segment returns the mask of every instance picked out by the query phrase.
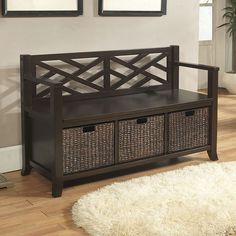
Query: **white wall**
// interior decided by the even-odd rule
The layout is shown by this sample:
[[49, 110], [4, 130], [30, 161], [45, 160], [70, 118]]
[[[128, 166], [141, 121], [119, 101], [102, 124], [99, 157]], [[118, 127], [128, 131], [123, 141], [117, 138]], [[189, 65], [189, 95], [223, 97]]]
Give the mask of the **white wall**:
[[[226, 60], [225, 65], [225, 72], [229, 72], [232, 71], [232, 49], [233, 51], [232, 44], [232, 38], [228, 32], [226, 35], [226, 41], [225, 39], [226, 43], [225, 56], [226, 57], [225, 62]], [[226, 4], [230, 4], [230, 0], [226, 0]], [[224, 83], [223, 86], [224, 88]]]
[[[226, 5], [226, 1], [224, 0], [214, 0], [214, 4], [213, 25], [213, 41], [204, 42], [200, 42], [199, 53], [199, 62], [203, 64], [213, 65], [216, 66], [220, 67], [219, 76], [219, 86], [222, 87], [223, 85], [223, 76], [225, 71], [227, 70], [225, 60], [226, 62], [226, 57], [225, 55], [227, 54], [226, 49], [226, 29], [225, 27], [219, 28], [217, 27], [224, 23], [223, 17], [222, 17], [224, 12], [222, 10]], [[207, 88], [207, 73], [203, 71], [199, 73], [199, 83], [198, 85], [199, 89]]]
[[[226, 46], [226, 29], [225, 27], [223, 28], [216, 28], [215, 33], [215, 65], [219, 67], [220, 67], [219, 76], [219, 86], [223, 86], [223, 77], [224, 73], [226, 70]], [[223, 17], [222, 17], [224, 12], [223, 11], [222, 9], [226, 6], [226, 1], [224, 0], [220, 0], [222, 1], [216, 1], [216, 10], [215, 15], [216, 27], [224, 23]]]
[[[20, 54], [33, 54], [52, 53], [117, 49], [127, 49], [157, 47], [173, 45], [180, 45], [181, 51], [181, 60], [198, 63], [198, 0], [168, 0], [168, 4], [167, 15], [162, 17], [100, 17], [97, 13], [98, 0], [84, 0], [84, 15], [80, 17], [60, 18], [0, 18], [0, 40], [1, 38], [0, 50], [0, 147], [6, 147], [20, 144], [19, 82], [19, 58]], [[197, 71], [184, 70], [182, 73], [181, 86], [195, 91], [197, 87]]]

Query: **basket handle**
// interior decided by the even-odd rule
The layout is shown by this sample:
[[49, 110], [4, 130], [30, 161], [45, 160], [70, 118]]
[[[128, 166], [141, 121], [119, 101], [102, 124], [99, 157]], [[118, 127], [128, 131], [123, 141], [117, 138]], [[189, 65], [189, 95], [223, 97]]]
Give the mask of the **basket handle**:
[[186, 111], [185, 114], [186, 117], [193, 116], [195, 115], [195, 111], [193, 110], [188, 110], [190, 111]]
[[95, 130], [95, 126], [93, 125], [91, 126], [89, 126], [83, 127], [83, 133], [85, 133], [94, 132]]
[[147, 123], [147, 118], [145, 117], [143, 118], [141, 118], [137, 119], [137, 124], [142, 124]]

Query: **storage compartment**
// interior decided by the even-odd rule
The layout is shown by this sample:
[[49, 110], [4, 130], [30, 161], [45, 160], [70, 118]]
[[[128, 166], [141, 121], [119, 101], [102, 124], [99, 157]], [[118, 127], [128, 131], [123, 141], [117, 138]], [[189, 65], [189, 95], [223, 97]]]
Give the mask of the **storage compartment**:
[[164, 115], [159, 115], [157, 116], [144, 117], [130, 120], [119, 121], [119, 162], [124, 162], [160, 155], [164, 153]]
[[196, 109], [184, 111], [171, 113], [169, 115], [169, 121], [168, 128], [169, 136], [168, 134], [169, 139], [168, 146], [169, 153], [190, 149], [204, 146], [208, 144], [209, 122], [209, 110], [207, 107], [205, 108]]
[[65, 129], [63, 131], [63, 162], [64, 174], [68, 174], [91, 169], [107, 166], [114, 164], [114, 123], [103, 123], [105, 124], [100, 124], [88, 126], [80, 127]]

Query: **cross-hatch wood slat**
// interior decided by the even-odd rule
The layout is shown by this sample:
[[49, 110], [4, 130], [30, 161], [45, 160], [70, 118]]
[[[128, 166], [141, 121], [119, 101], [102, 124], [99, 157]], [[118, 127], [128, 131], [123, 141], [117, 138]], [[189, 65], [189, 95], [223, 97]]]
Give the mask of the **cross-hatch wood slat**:
[[157, 80], [158, 82], [165, 83], [165, 80], [162, 79], [157, 76], [150, 73], [146, 71], [148, 69], [154, 65], [157, 62], [161, 60], [167, 56], [163, 54], [153, 59], [153, 60], [142, 67], [140, 68], [124, 61], [118, 58], [114, 57], [113, 56], [112, 61], [116, 62], [133, 70], [134, 72], [125, 78], [114, 85], [112, 87], [116, 89], [118, 88], [132, 79], [136, 76], [140, 74], [142, 74], [150, 78], [151, 79]]
[[[82, 57], [70, 58], [61, 58], [54, 61], [51, 57], [49, 61], [45, 57], [45, 61], [42, 55], [39, 60], [34, 60], [35, 70], [40, 69], [46, 70], [43, 75], [36, 76], [36, 83], [38, 86], [37, 78], [44, 80], [45, 79], [49, 79], [53, 80], [57, 77], [61, 77], [57, 79], [62, 85], [62, 90], [68, 95], [74, 95], [99, 94], [102, 92], [110, 92], [114, 91], [119, 95], [119, 90], [133, 90], [137, 91], [143, 89], [143, 87], [154, 86], [147, 83], [153, 81], [157, 87], [160, 86], [168, 86], [169, 81], [167, 81], [168, 75], [168, 63], [165, 67], [160, 61], [167, 60], [169, 55], [169, 49], [150, 52], [151, 51], [140, 53], [134, 51], [133, 55], [131, 52], [122, 54], [115, 55], [115, 51], [104, 53], [91, 58], [92, 54], [87, 57], [81, 53]], [[37, 92], [36, 96], [40, 98], [50, 96], [50, 88], [46, 87]], [[75, 88], [77, 83], [79, 87], [84, 86], [90, 90], [89, 92], [79, 91]], [[157, 73], [156, 70], [165, 74], [164, 78]], [[72, 71], [68, 72], [69, 67], [74, 69]], [[59, 61], [59, 66], [56, 65], [55, 61]], [[35, 76], [32, 74], [33, 80]], [[73, 86], [71, 86], [71, 82], [73, 82]], [[113, 64], [117, 66], [114, 68]], [[97, 82], [99, 79], [99, 85]]]
[[82, 79], [83, 78], [79, 78], [79, 77], [72, 74], [70, 74], [60, 69], [54, 67], [42, 62], [40, 62], [37, 64], [43, 68], [53, 71], [58, 74], [64, 76], [80, 83], [88, 86], [98, 90], [101, 90], [102, 88], [94, 84]]

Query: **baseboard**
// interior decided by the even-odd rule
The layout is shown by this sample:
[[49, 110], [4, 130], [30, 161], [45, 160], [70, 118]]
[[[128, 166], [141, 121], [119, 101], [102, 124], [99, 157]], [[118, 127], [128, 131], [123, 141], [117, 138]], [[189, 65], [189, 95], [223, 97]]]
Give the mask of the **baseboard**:
[[18, 170], [22, 168], [22, 156], [21, 152], [22, 150], [22, 146], [19, 145], [19, 146], [8, 147], [4, 148], [0, 148], [0, 173], [4, 173]]

